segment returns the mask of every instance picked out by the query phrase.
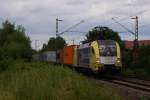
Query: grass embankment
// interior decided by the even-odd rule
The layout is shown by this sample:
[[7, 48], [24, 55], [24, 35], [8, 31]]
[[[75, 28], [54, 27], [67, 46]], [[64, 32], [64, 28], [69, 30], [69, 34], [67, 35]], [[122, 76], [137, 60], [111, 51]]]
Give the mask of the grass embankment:
[[12, 65], [7, 68], [8, 69], [0, 73], [0, 100], [51, 100], [118, 100], [122, 99], [121, 97], [114, 93], [114, 91], [106, 87], [96, 85], [96, 83], [89, 79], [85, 77], [66, 67], [55, 65], [51, 65], [47, 63], [37, 62], [29, 62], [17, 61], [12, 63]]

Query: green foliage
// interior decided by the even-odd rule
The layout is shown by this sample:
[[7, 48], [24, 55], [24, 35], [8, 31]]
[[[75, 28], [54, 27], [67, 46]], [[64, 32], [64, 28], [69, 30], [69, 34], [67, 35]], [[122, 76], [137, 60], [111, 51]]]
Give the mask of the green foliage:
[[8, 36], [14, 33], [15, 31], [15, 25], [11, 23], [7, 20], [3, 23], [2, 24], [2, 29], [0, 29], [0, 47], [4, 45], [4, 44], [7, 40]]
[[139, 48], [137, 61], [136, 65], [133, 65], [137, 67], [135, 68], [141, 68], [145, 70], [145, 72], [149, 73], [150, 76], [150, 46], [143, 46]]
[[133, 59], [132, 54], [133, 56], [132, 51], [133, 50], [128, 49], [122, 49], [121, 53], [122, 51], [122, 59], [123, 67], [131, 67], [132, 61]]
[[12, 66], [12, 59], [8, 58], [10, 59], [6, 59], [0, 60], [0, 72], [5, 70], [10, 66]]
[[126, 62], [125, 61], [126, 66], [125, 64], [126, 68], [125, 71], [122, 73], [125, 75], [132, 75], [137, 77], [141, 77], [139, 78], [144, 77], [142, 78], [146, 77], [145, 78], [150, 76], [150, 46], [141, 46], [143, 47], [139, 47], [138, 52], [138, 57], [136, 58], [136, 62], [133, 57], [132, 58], [134, 52], [131, 50], [130, 50], [126, 52], [128, 53], [124, 54], [124, 58]]
[[117, 32], [113, 31], [114, 30], [107, 28], [109, 27], [101, 27], [100, 26], [93, 28], [91, 31], [90, 30], [86, 36], [87, 39], [85, 40], [87, 41], [102, 40], [106, 40], [107, 39], [111, 40], [115, 40], [121, 44], [121, 39]]
[[16, 27], [15, 28], [15, 24], [13, 24], [7, 20], [2, 24], [2, 28], [0, 30], [0, 58], [1, 60], [6, 59], [10, 59], [8, 58], [15, 59], [19, 59], [21, 58], [30, 59], [32, 54], [32, 50], [30, 44], [30, 40], [29, 38], [25, 36], [25, 29], [21, 26], [20, 25]]
[[51, 39], [50, 37], [48, 44], [47, 45], [45, 44], [44, 43], [42, 51], [48, 51], [46, 50], [55, 51], [61, 49], [66, 45], [66, 41], [61, 37], [57, 37], [57, 38], [52, 37]]
[[9, 67], [5, 72], [1, 73], [0, 78], [0, 100], [51, 100], [122, 100], [122, 98], [116, 94], [113, 90], [109, 88], [104, 85], [101, 86], [97, 84], [92, 80], [85, 77], [66, 67], [54, 65], [51, 65], [47, 63], [38, 62], [34, 62], [30, 63], [22, 61], [17, 61], [12, 65], [15, 67]]

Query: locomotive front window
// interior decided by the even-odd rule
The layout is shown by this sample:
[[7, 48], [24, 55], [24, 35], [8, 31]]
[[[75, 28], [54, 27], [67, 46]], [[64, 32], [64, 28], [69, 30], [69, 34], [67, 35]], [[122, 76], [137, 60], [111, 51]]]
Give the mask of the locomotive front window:
[[117, 50], [116, 46], [115, 41], [109, 40], [100, 40], [99, 42], [100, 52], [100, 56], [117, 56]]

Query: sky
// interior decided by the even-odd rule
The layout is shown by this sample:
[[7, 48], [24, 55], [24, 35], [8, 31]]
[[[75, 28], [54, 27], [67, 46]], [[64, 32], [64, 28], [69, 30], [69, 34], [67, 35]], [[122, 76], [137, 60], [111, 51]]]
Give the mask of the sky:
[[[67, 44], [72, 44], [74, 40], [74, 44], [79, 44], [79, 42], [84, 40], [85, 38], [85, 34], [90, 30], [96, 26], [106, 26], [114, 30], [115, 31], [119, 32], [119, 34], [123, 40], [133, 40], [134, 36], [129, 32], [113, 21], [112, 18], [116, 19], [118, 21], [133, 32], [135, 29], [135, 20], [131, 19], [132, 18], [136, 16], [138, 16], [139, 26], [139, 39], [150, 40], [150, 0], [0, 0], [0, 23], [4, 22], [7, 19], [17, 24], [17, 25], [21, 25], [25, 27], [26, 31], [26, 35], [29, 36], [32, 42], [32, 47], [37, 49], [41, 48], [43, 43], [47, 43], [48, 39], [55, 36], [56, 32], [56, 18], [63, 20], [64, 21], [59, 21], [58, 24], [59, 33], [64, 31], [70, 27], [78, 23], [83, 20], [84, 22], [75, 27], [68, 31], [71, 31], [69, 32], [65, 32], [62, 36], [67, 42]], [[72, 32], [75, 31], [77, 32]], [[34, 45], [36, 44], [37, 46]]]

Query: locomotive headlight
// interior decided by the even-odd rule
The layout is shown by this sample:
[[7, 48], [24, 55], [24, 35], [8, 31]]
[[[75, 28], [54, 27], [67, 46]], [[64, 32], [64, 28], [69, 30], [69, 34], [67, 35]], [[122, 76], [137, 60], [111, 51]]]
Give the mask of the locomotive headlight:
[[117, 63], [120, 63], [120, 58], [117, 58]]
[[117, 60], [118, 63], [120, 63], [120, 60]]
[[96, 60], [97, 63], [100, 63], [100, 59], [98, 57]]
[[98, 60], [95, 62], [100, 63], [100, 61]]

